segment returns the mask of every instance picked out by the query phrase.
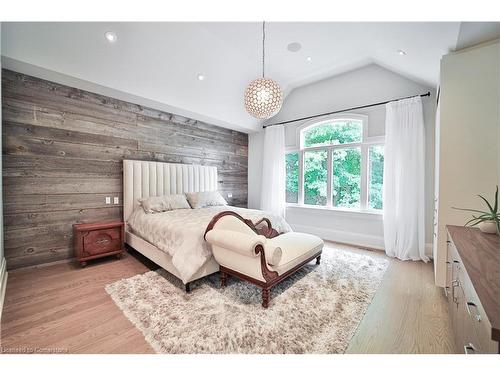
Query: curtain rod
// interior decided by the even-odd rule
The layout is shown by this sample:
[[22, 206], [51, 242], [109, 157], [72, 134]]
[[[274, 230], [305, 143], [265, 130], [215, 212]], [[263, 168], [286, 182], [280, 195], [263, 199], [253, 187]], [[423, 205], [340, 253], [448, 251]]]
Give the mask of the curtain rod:
[[386, 104], [390, 102], [395, 101], [412, 98], [417, 96], [424, 97], [430, 96], [430, 91], [426, 92], [428, 93], [423, 94], [410, 96], [376, 103], [360, 106], [330, 112], [318, 114], [286, 121], [265, 125], [263, 125], [264, 130], [267, 127], [278, 125], [283, 125], [294, 122], [306, 120], [318, 117], [340, 113], [354, 110], [367, 108], [381, 105]]

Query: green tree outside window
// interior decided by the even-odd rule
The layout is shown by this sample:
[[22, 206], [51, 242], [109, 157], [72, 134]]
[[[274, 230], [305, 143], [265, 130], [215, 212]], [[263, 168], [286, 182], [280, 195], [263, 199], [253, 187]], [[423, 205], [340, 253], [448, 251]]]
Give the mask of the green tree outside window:
[[[302, 147], [306, 149], [304, 153], [304, 179], [303, 184], [304, 204], [325, 206], [327, 202], [328, 150], [307, 150], [306, 148], [357, 143], [363, 142], [363, 121], [354, 119], [347, 119], [321, 123], [306, 129], [302, 133]], [[332, 203], [333, 207], [352, 208], [361, 208], [361, 190], [362, 158], [361, 147], [351, 147], [335, 148], [332, 152]], [[368, 193], [368, 208], [375, 209], [383, 209], [383, 203], [382, 197], [383, 185], [384, 146], [380, 145], [368, 147], [368, 176], [369, 180]], [[294, 152], [286, 155], [286, 202], [291, 203], [299, 203], [299, 152]]]

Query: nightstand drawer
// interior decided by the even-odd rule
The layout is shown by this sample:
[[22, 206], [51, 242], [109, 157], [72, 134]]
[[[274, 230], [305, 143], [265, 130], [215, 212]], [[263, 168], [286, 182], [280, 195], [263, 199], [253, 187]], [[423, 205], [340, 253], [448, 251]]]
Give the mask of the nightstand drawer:
[[84, 250], [85, 256], [90, 256], [114, 251], [122, 249], [121, 233], [120, 228], [111, 228], [113, 229], [99, 230], [91, 231], [84, 235], [83, 240]]
[[110, 255], [114, 255], [119, 259], [124, 251], [124, 223], [120, 221], [114, 221], [112, 222], [105, 222], [74, 224], [74, 244], [75, 256], [82, 266], [86, 265], [88, 260], [94, 259]]

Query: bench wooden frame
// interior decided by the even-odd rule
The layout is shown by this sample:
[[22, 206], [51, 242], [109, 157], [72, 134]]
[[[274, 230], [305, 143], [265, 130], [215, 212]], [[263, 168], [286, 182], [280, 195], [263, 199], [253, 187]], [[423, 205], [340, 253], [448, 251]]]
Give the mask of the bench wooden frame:
[[[280, 275], [275, 271], [269, 269], [266, 261], [264, 249], [262, 245], [257, 245], [254, 252], [260, 256], [260, 262], [262, 275], [265, 281], [259, 280], [223, 266], [220, 266], [221, 287], [225, 287], [228, 274], [234, 276], [242, 280], [247, 281], [256, 285], [262, 289], [262, 306], [268, 309], [270, 297], [270, 289], [288, 277], [296, 272], [312, 260], [316, 259], [316, 265], [320, 264], [322, 250], [284, 273]], [[272, 226], [270, 220], [265, 218], [254, 224], [251, 220], [245, 219], [238, 214], [232, 211], [223, 211], [215, 216], [211, 221], [207, 227], [205, 234], [213, 229], [218, 220], [225, 216], [230, 215], [239, 219], [253, 230], [256, 234], [263, 235], [267, 238], [272, 238], [280, 235]], [[265, 222], [266, 226], [262, 226]]]

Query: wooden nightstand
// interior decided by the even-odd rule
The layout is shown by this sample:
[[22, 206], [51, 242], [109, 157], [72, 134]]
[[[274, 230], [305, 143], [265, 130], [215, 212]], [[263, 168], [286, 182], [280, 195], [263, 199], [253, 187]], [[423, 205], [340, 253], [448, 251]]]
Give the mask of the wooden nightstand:
[[74, 236], [74, 249], [77, 259], [83, 267], [86, 266], [88, 260], [99, 258], [106, 256], [115, 255], [119, 259], [124, 251], [124, 223], [120, 221], [115, 221], [111, 222], [100, 222], [88, 224], [73, 224]]

